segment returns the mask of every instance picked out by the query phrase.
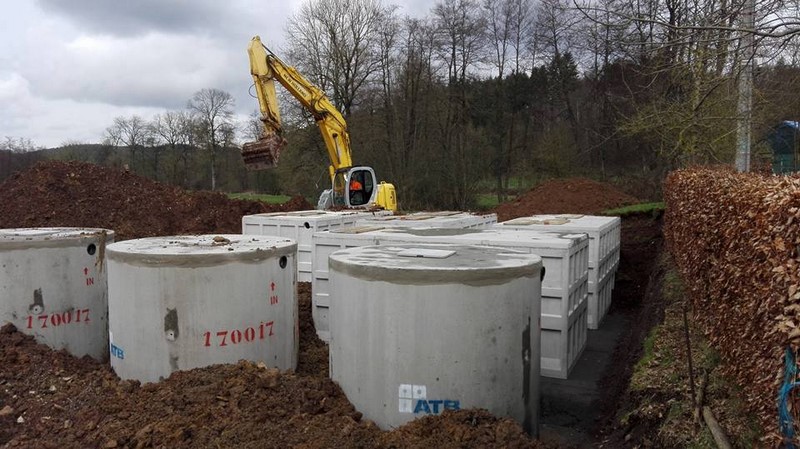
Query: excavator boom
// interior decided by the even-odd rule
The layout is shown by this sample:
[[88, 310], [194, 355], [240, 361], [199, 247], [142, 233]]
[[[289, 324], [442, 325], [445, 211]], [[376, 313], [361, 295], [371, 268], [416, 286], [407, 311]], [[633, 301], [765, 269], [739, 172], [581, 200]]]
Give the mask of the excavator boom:
[[383, 182], [378, 183], [373, 168], [363, 166], [353, 167], [349, 136], [345, 119], [323, 91], [310, 82], [292, 67], [286, 64], [262, 44], [258, 35], [251, 40], [248, 50], [251, 71], [259, 104], [263, 129], [259, 140], [245, 144], [242, 149], [243, 160], [248, 169], [255, 170], [270, 168], [276, 166], [281, 152], [286, 145], [283, 132], [275, 87], [276, 80], [313, 116], [323, 137], [330, 161], [328, 169], [332, 187], [321, 194], [318, 208], [366, 208], [379, 207], [394, 211], [397, 207], [394, 185]]
[[349, 136], [344, 118], [323, 92], [293, 68], [282, 61], [262, 44], [259, 36], [252, 39], [248, 49], [251, 71], [261, 112], [261, 120], [265, 126], [259, 141], [245, 144], [242, 152], [246, 166], [250, 169], [270, 168], [276, 164], [280, 153], [286, 142], [283, 138], [275, 86], [276, 80], [299, 101], [306, 110], [310, 111], [318, 125], [326, 145], [331, 163], [331, 176], [335, 171], [352, 166]]

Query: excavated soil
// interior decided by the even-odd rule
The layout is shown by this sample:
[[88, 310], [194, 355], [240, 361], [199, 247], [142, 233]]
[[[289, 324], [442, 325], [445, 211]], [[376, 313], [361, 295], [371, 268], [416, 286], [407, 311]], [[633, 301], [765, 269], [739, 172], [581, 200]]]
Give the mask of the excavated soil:
[[[50, 350], [6, 325], [0, 332], [0, 447], [29, 448], [142, 447], [242, 448], [316, 448], [339, 447], [393, 448], [430, 447], [457, 448], [532, 448], [544, 446], [526, 436], [517, 423], [477, 410], [461, 410], [423, 418], [391, 431], [382, 431], [359, 414], [328, 376], [328, 347], [317, 338], [311, 317], [310, 284], [299, 284], [300, 350], [297, 372], [281, 372], [244, 362], [234, 365], [220, 365], [176, 373], [162, 383], [141, 385], [137, 382], [120, 381], [106, 364]], [[233, 200], [212, 192], [191, 193], [124, 172], [77, 162], [46, 162], [0, 183], [0, 227], [59, 226], [106, 227], [117, 231], [119, 239], [156, 235], [239, 232], [241, 214], [310, 208], [301, 198], [275, 207], [256, 202]], [[644, 243], [654, 237], [650, 224], [635, 223], [622, 238], [634, 237], [639, 244], [622, 248], [621, 283], [629, 275], [631, 290], [618, 305], [636, 310], [647, 274], [637, 261], [646, 260], [652, 247]], [[500, 217], [552, 212], [592, 213], [609, 205], [555, 209], [556, 202], [542, 209], [523, 198]], [[589, 189], [575, 196], [589, 197], [597, 193], [597, 185], [573, 181], [571, 185]], [[633, 200], [619, 196], [614, 206]], [[638, 252], [626, 257], [627, 248]]]
[[499, 221], [504, 221], [519, 217], [539, 214], [560, 213], [597, 214], [605, 210], [642, 202], [637, 199], [623, 192], [611, 185], [584, 178], [567, 178], [547, 181], [519, 196], [513, 201], [499, 205], [495, 210]]
[[82, 162], [47, 161], [39, 163], [25, 171], [16, 173], [0, 184], [0, 228], [63, 226], [108, 228], [115, 231], [119, 240], [152, 236], [211, 233], [241, 233], [241, 215], [280, 211], [289, 211], [311, 209], [311, 205], [300, 195], [281, 205], [270, 205], [262, 202], [230, 199], [224, 194], [206, 191], [192, 192], [150, 180], [132, 173]]

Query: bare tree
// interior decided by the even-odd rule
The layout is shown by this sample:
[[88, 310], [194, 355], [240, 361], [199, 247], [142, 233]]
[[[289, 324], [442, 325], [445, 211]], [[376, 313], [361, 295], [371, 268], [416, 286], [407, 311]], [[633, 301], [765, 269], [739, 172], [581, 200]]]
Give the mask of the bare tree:
[[486, 22], [480, 13], [480, 8], [476, 0], [443, 0], [435, 4], [433, 12], [437, 33], [438, 45], [438, 55], [447, 67], [447, 95], [444, 106], [444, 116], [440, 118], [440, 131], [441, 153], [445, 158], [445, 169], [440, 178], [446, 182], [445, 195], [449, 197], [451, 207], [465, 208], [477, 184], [477, 164], [484, 164], [477, 152], [483, 148], [474, 140], [480, 136], [470, 136], [469, 117], [471, 107], [468, 97], [468, 82], [471, 77], [476, 76], [486, 45]]
[[204, 88], [194, 94], [188, 105], [189, 109], [197, 119], [205, 146], [209, 152], [210, 160], [211, 190], [216, 190], [217, 178], [217, 152], [222, 142], [226, 140], [233, 131], [234, 127], [232, 121], [234, 113], [234, 99], [230, 93], [214, 88]]
[[348, 117], [358, 101], [358, 95], [366, 86], [368, 82], [380, 69], [380, 46], [382, 29], [391, 18], [394, 8], [383, 5], [380, 0], [308, 0], [295, 15], [288, 20], [287, 33], [290, 37], [290, 57], [303, 73], [324, 90], [328, 91], [334, 104]]
[[446, 63], [448, 70], [448, 79], [450, 84], [466, 82], [468, 75], [472, 69], [476, 69], [486, 47], [486, 19], [480, 15], [479, 6], [475, 0], [443, 0], [434, 6], [433, 12], [439, 35], [440, 51], [440, 56]]
[[498, 78], [502, 78], [505, 73], [506, 64], [513, 31], [513, 12], [514, 6], [511, 0], [483, 0], [481, 5], [484, 19], [488, 26], [488, 38], [492, 62], [497, 70], [498, 74]]
[[532, 41], [532, 27], [535, 19], [532, 0], [507, 0], [511, 5], [510, 10], [511, 14], [510, 27], [510, 46], [513, 52], [514, 65], [513, 70], [514, 73], [521, 73], [527, 71], [528, 67], [523, 67], [523, 62], [527, 59], [534, 61], [533, 55], [528, 55], [527, 51], [535, 47]]
[[35, 151], [43, 148], [38, 146], [29, 138], [28, 138], [5, 136], [4, 141], [0, 142], [0, 151], [10, 151], [16, 153], [21, 153]]
[[[173, 182], [178, 182], [177, 175], [177, 165], [178, 161], [182, 161], [184, 166], [184, 183], [188, 166], [188, 154], [192, 147], [195, 132], [193, 120], [191, 115], [188, 111], [175, 110], [155, 115], [150, 124], [151, 132], [157, 139], [158, 143], [164, 145], [171, 153], [180, 155], [175, 160], [172, 170], [172, 174]], [[154, 171], [158, 180], [159, 166], [159, 152], [154, 149]]]
[[149, 137], [150, 131], [145, 120], [139, 116], [135, 115], [129, 117], [119, 116], [114, 119], [112, 126], [106, 129], [105, 133], [107, 142], [112, 146], [123, 146], [127, 147], [131, 155], [131, 168], [135, 170], [137, 166], [137, 157], [144, 148]]

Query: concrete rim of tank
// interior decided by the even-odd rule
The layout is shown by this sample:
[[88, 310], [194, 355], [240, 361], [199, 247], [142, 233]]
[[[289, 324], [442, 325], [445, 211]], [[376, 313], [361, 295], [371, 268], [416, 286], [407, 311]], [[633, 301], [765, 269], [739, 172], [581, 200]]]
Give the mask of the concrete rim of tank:
[[[297, 243], [289, 239], [277, 237], [254, 235], [209, 234], [205, 235], [150, 237], [119, 242], [108, 246], [106, 252], [108, 260], [137, 266], [152, 266], [185, 267], [193, 268], [214, 266], [232, 262], [257, 263], [275, 257], [294, 255], [297, 250]], [[262, 243], [263, 246], [252, 245], [252, 249], [245, 251], [238, 251], [206, 253], [154, 253], [142, 251], [141, 247], [137, 253], [137, 245], [148, 244], [152, 247], [157, 246], [164, 248], [163, 243], [172, 244], [176, 247], [186, 247], [192, 245], [177, 245], [177, 241], [193, 238], [198, 239], [216, 237], [245, 239], [253, 243]], [[214, 247], [226, 250], [225, 244], [220, 245], [208, 245], [200, 248], [209, 248]]]
[[[515, 279], [525, 277], [539, 277], [542, 269], [542, 260], [540, 256], [507, 248], [476, 245], [420, 245], [407, 244], [403, 245], [369, 246], [345, 249], [332, 254], [329, 259], [329, 269], [363, 280], [388, 282], [400, 284], [419, 285], [464, 284], [473, 286], [496, 285]], [[392, 265], [382, 266], [379, 259], [368, 254], [364, 258], [360, 253], [373, 251], [373, 256], [393, 248], [408, 249], [451, 249], [462, 255], [477, 254], [486, 255], [491, 254], [502, 257], [503, 263], [498, 259], [471, 260], [474, 264], [454, 264], [447, 259], [426, 259], [426, 264], [415, 266], [409, 264], [405, 266]], [[420, 260], [414, 258], [408, 260]]]
[[[0, 250], [9, 250], [35, 248], [54, 248], [83, 246], [97, 241], [106, 242], [113, 242], [115, 237], [114, 230], [99, 228], [71, 227], [33, 227], [31, 228], [20, 228], [0, 229]], [[37, 231], [35, 230], [52, 231], [38, 234], [21, 234], [25, 231]]]

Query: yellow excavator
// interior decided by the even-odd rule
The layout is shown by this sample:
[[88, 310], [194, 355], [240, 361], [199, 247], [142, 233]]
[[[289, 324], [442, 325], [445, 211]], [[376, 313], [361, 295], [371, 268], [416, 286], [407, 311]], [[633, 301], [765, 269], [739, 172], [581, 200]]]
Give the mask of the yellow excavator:
[[397, 210], [395, 185], [382, 181], [378, 184], [373, 168], [365, 166], [353, 166], [347, 126], [343, 116], [330, 101], [322, 90], [315, 86], [292, 67], [287, 65], [261, 43], [260, 36], [251, 39], [248, 49], [251, 71], [260, 108], [263, 130], [259, 140], [243, 144], [242, 155], [246, 167], [252, 171], [276, 167], [281, 152], [287, 143], [283, 136], [283, 131], [275, 88], [276, 80], [312, 114], [321, 132], [330, 160], [329, 172], [332, 188], [323, 191], [318, 203], [318, 209], [354, 208], [380, 208], [393, 211]]

